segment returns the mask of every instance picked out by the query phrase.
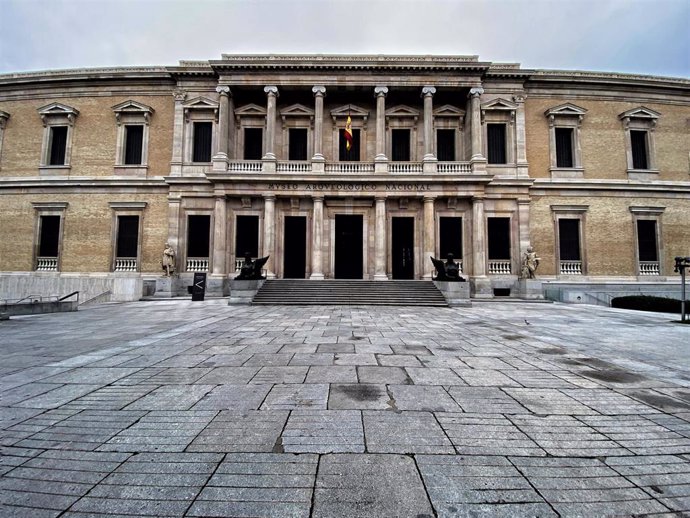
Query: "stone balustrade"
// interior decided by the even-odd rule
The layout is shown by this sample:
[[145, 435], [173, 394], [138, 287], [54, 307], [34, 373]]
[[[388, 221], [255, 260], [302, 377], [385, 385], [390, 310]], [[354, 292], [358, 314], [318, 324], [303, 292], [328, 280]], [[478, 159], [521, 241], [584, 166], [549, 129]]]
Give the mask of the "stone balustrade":
[[649, 276], [656, 275], [660, 275], [660, 266], [658, 261], [652, 261], [654, 262], [646, 261], [639, 261], [639, 275], [644, 276], [642, 275]]
[[37, 257], [37, 262], [36, 271], [58, 271], [58, 257]]
[[206, 256], [206, 258], [187, 258], [186, 265], [186, 272], [209, 272], [209, 260]]
[[582, 261], [560, 261], [560, 274], [565, 275], [582, 275]]
[[507, 260], [489, 260], [489, 274], [500, 275], [511, 275], [511, 260]]
[[388, 167], [388, 171], [391, 173], [422, 173], [422, 162], [391, 162]]
[[116, 258], [115, 263], [114, 272], [136, 272], [138, 269], [137, 258]]

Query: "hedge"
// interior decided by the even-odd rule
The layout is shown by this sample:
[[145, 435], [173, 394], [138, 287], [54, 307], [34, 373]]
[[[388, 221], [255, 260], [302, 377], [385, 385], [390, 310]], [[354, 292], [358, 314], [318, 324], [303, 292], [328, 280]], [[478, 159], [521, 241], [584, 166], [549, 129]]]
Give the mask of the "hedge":
[[[672, 313], [681, 313], [681, 301], [676, 299], [661, 297], [641, 295], [615, 297], [611, 302], [611, 307], [625, 309], [644, 311]], [[690, 301], [686, 301], [686, 312], [690, 312]]]

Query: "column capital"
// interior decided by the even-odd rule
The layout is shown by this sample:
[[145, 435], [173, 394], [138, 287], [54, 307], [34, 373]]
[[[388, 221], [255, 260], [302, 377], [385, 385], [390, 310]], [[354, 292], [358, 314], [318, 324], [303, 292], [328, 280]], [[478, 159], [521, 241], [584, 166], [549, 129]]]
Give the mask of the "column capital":
[[220, 94], [221, 96], [225, 95], [227, 96], [231, 95], [231, 91], [229, 86], [225, 85], [220, 85], [216, 87], [216, 92]]
[[265, 201], [275, 201], [276, 197], [274, 194], [264, 194], [263, 197]]
[[268, 96], [273, 95], [277, 97], [279, 96], [278, 87], [274, 85], [269, 85], [264, 87], [264, 91]]
[[423, 202], [426, 203], [433, 203], [437, 197], [438, 196], [432, 195], [424, 195], [423, 198]]
[[433, 86], [427, 85], [422, 88], [422, 92], [421, 95], [422, 97], [433, 96], [436, 92], [436, 88]]
[[475, 195], [471, 196], [471, 199], [472, 203], [479, 203], [484, 201], [485, 200], [485, 196], [482, 194], [480, 195]]
[[484, 89], [481, 87], [474, 87], [470, 89], [468, 97], [477, 97], [481, 96], [484, 92]]
[[388, 87], [384, 86], [376, 86], [374, 89], [374, 93], [376, 97], [380, 97], [381, 96], [385, 97], [387, 95], [388, 91]]
[[323, 202], [324, 198], [324, 196], [322, 195], [312, 195], [312, 200], [315, 201]]
[[315, 96], [325, 96], [326, 92], [326, 87], [322, 85], [316, 85], [312, 87], [312, 91]]
[[387, 199], [388, 198], [384, 195], [377, 195], [374, 197], [376, 202], [385, 202]]
[[178, 102], [183, 102], [186, 100], [187, 92], [181, 89], [177, 89], [173, 91], [173, 96], [175, 101]]

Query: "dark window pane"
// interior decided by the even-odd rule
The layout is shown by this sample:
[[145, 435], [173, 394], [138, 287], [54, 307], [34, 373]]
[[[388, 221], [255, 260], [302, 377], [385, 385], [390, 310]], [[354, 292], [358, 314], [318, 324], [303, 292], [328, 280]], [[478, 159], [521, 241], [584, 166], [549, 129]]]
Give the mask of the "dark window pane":
[[244, 128], [244, 153], [243, 158], [246, 160], [259, 160], [262, 158], [263, 140], [263, 132], [262, 128]]
[[307, 128], [291, 128], [289, 131], [289, 160], [307, 160]]
[[406, 129], [393, 129], [391, 132], [391, 136], [392, 154], [391, 159], [394, 161], [410, 161], [410, 130]]
[[143, 125], [129, 125], [125, 127], [125, 148], [124, 165], [138, 165], [142, 164]]
[[649, 261], [654, 262], [658, 261], [657, 241], [656, 230], [656, 221], [652, 220], [638, 220], [637, 222], [639, 261]]
[[204, 258], [209, 256], [209, 245], [210, 219], [210, 215], [196, 215], [192, 216], [188, 216], [187, 243], [187, 257], [200, 257]]
[[139, 216], [118, 216], [118, 230], [116, 254], [117, 258], [137, 258], [139, 223]]
[[487, 124], [487, 132], [488, 164], [504, 164], [507, 162], [506, 155], [506, 124]]
[[580, 244], [579, 219], [568, 219], [562, 218], [558, 220], [559, 230], [559, 257], [561, 261], [581, 261]]
[[65, 165], [66, 154], [67, 136], [68, 126], [54, 126], [50, 128], [51, 135], [50, 136], [50, 144], [49, 165]]
[[211, 162], [212, 144], [212, 122], [195, 122], [193, 126], [193, 162]]
[[648, 169], [648, 166], [647, 131], [631, 130], [630, 132], [632, 156], [633, 160], [633, 169]]
[[57, 257], [58, 253], [60, 222], [61, 216], [40, 216], [40, 233], [39, 250], [38, 255], [41, 257]]
[[340, 129], [339, 140], [339, 161], [360, 161], [360, 129], [353, 129], [353, 139], [351, 148], [348, 152], [346, 146], [346, 140], [344, 134], [344, 129]]
[[445, 259], [448, 253], [452, 253], [455, 259], [462, 259], [462, 218], [458, 217], [439, 217], [439, 224], [440, 252], [440, 259]]
[[511, 258], [510, 249], [510, 218], [498, 217], [487, 218], [488, 242], [488, 250], [489, 260], [503, 260]]
[[573, 156], [573, 128], [555, 128], [556, 153], [557, 167], [562, 168], [570, 168], [574, 167]]
[[259, 216], [237, 216], [236, 227], [235, 252], [236, 258], [241, 259], [247, 254], [256, 259], [259, 254], [258, 250], [259, 236]]
[[440, 161], [456, 161], [455, 148], [455, 130], [449, 129], [439, 129], [437, 132], [437, 159]]

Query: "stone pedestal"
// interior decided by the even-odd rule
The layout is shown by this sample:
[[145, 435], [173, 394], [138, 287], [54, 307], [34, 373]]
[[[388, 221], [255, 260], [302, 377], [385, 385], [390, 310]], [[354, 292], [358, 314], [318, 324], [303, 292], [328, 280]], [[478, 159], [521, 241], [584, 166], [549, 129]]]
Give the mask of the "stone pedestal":
[[206, 290], [206, 297], [223, 297], [229, 295], [229, 283], [228, 279], [226, 275], [220, 275], [212, 274], [207, 277]]
[[230, 287], [230, 297], [228, 303], [229, 305], [238, 304], [250, 304], [257, 292], [264, 282], [264, 280], [233, 280], [235, 279], [229, 281]]
[[441, 291], [449, 305], [453, 307], [462, 306], [471, 306], [470, 297], [470, 282], [464, 282], [433, 281], [437, 288]]
[[475, 298], [493, 298], [493, 290], [491, 280], [487, 277], [475, 277], [470, 280], [471, 290], [472, 296]]
[[154, 296], [164, 298], [172, 298], [175, 294], [175, 290], [174, 277], [169, 277], [160, 277], [156, 279], [156, 286]]
[[543, 287], [542, 286], [542, 281], [535, 279], [519, 279], [518, 283], [519, 295], [521, 298], [530, 299], [544, 299]]

